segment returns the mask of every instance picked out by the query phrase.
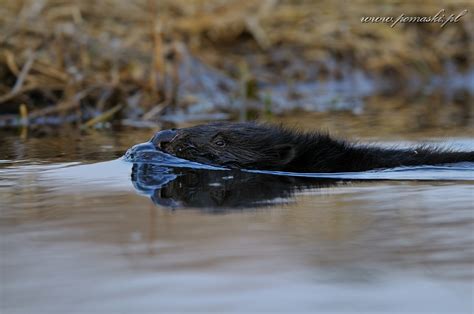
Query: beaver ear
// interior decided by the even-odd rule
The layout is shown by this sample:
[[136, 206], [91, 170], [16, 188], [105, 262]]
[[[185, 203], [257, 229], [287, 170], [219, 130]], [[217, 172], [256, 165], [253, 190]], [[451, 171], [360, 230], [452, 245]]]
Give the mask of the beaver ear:
[[274, 147], [277, 153], [279, 158], [279, 162], [286, 164], [292, 161], [294, 158], [296, 154], [296, 150], [293, 144], [281, 144]]

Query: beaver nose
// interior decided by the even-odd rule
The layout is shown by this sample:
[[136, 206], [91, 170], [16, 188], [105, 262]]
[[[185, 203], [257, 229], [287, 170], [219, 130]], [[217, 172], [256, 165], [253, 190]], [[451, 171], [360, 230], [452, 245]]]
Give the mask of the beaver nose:
[[166, 130], [160, 131], [155, 134], [150, 141], [151, 142], [158, 148], [163, 149], [171, 142], [176, 135], [177, 133], [176, 129], [170, 129]]
[[125, 155], [124, 156], [126, 160], [130, 161], [134, 161], [140, 158], [136, 155], [140, 155], [141, 152], [156, 151], [156, 150], [155, 146], [151, 143], [149, 142], [145, 142], [147, 143], [143, 143], [135, 145], [126, 151]]

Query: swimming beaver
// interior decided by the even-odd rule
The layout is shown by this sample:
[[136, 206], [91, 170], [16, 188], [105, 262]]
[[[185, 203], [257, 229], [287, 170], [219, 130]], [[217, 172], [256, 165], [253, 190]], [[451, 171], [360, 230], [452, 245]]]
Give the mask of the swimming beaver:
[[402, 166], [431, 165], [469, 161], [474, 163], [474, 152], [463, 152], [444, 150], [439, 148], [423, 146], [404, 149], [383, 148], [357, 144], [331, 138], [328, 134], [320, 133], [305, 133], [277, 126], [252, 122], [238, 123], [217, 122], [188, 128], [164, 130], [156, 133], [151, 141], [156, 148], [181, 158], [206, 164], [235, 168], [285, 171], [296, 172], [350, 172]]

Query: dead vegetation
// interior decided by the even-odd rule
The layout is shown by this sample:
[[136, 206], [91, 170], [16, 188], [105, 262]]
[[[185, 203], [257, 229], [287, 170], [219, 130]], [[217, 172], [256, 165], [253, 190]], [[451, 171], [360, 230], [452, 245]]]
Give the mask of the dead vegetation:
[[[152, 124], [173, 112], [185, 110], [190, 103], [204, 103], [205, 112], [224, 108], [227, 102], [249, 96], [249, 90], [256, 87], [252, 82], [294, 82], [313, 80], [337, 79], [342, 75], [339, 64], [361, 70], [374, 77], [385, 77], [402, 83], [412, 76], [426, 78], [435, 73], [442, 74], [449, 68], [462, 72], [471, 68], [474, 42], [473, 4], [469, 1], [458, 1], [448, 4], [431, 1], [398, 2], [356, 1], [321, 1], [233, 0], [229, 1], [145, 0], [121, 1], [117, 0], [85, 1], [51, 0], [3, 0], [0, 12], [0, 126], [34, 123], [75, 123], [86, 128], [105, 121], [119, 121], [137, 126]], [[364, 16], [433, 15], [443, 8], [449, 15], [467, 8], [470, 12], [457, 23], [441, 28], [439, 24], [400, 24], [392, 28], [385, 24], [364, 24], [359, 21]]]

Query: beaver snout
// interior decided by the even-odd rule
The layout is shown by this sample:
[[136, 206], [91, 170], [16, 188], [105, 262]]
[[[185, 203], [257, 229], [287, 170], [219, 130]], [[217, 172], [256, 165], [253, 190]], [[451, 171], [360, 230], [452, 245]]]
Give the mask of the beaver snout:
[[159, 149], [164, 150], [169, 143], [173, 140], [177, 133], [178, 132], [174, 129], [167, 129], [169, 130], [164, 130], [156, 133], [150, 141], [155, 147]]
[[147, 151], [151, 151], [155, 150], [155, 146], [150, 143], [151, 142], [145, 142], [147, 143], [143, 143], [135, 145], [130, 149], [129, 150], [129, 151], [134, 153], [138, 152]]
[[144, 153], [145, 152], [151, 152], [156, 151], [156, 149], [154, 145], [150, 142], [145, 142], [147, 143], [143, 143], [135, 145], [126, 151], [125, 156], [124, 156], [126, 160], [135, 161], [135, 160], [139, 155]]

